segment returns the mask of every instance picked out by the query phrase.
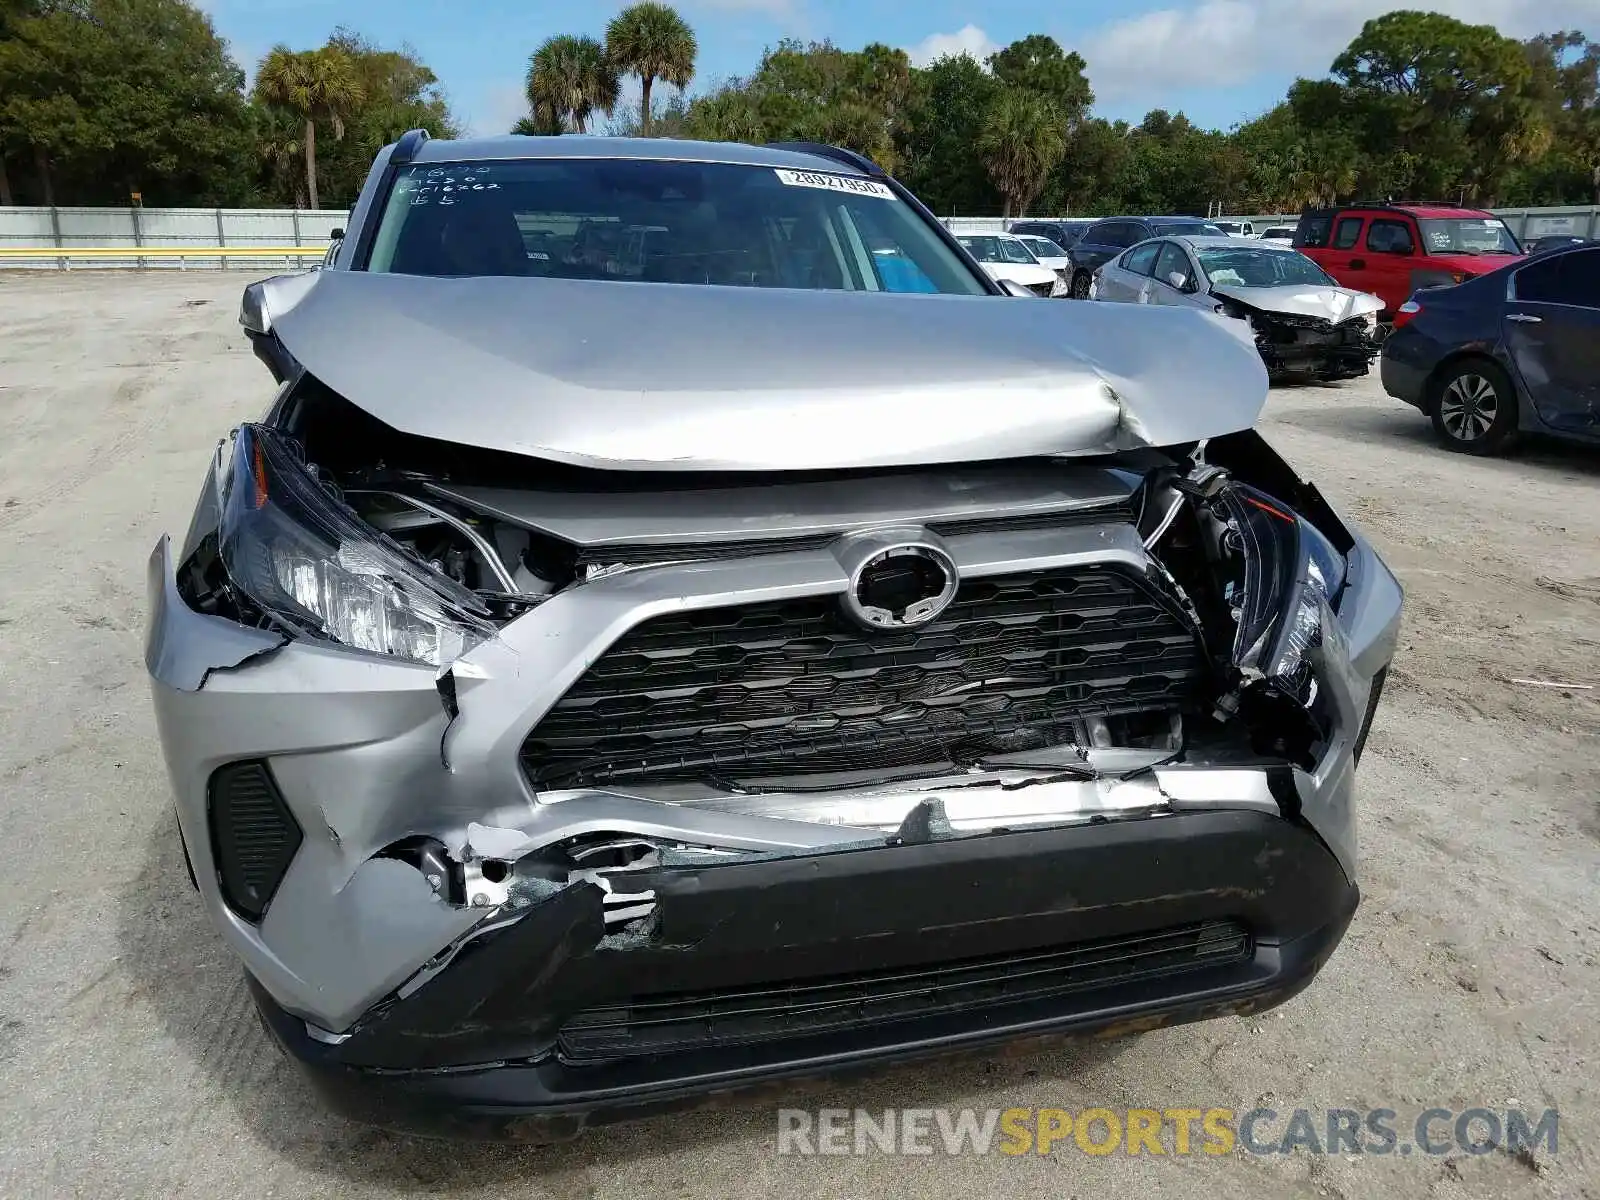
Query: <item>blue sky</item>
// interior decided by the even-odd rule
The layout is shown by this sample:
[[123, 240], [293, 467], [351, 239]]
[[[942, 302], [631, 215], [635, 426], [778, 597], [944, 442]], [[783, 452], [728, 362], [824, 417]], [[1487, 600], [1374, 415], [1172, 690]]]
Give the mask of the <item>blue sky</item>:
[[[1600, 36], [1600, 0], [1415, 0], [1406, 6], [1373, 0], [985, 0], [699, 0], [679, 0], [678, 9], [697, 32], [701, 50], [695, 90], [754, 68], [763, 48], [786, 36], [830, 40], [849, 49], [875, 40], [906, 48], [919, 63], [941, 53], [968, 49], [978, 57], [1016, 38], [1042, 31], [1086, 56], [1098, 114], [1136, 120], [1153, 106], [1184, 110], [1197, 123], [1225, 128], [1258, 115], [1273, 104], [1297, 75], [1321, 75], [1365, 19], [1396, 7], [1429, 7], [1521, 37], [1536, 31], [1583, 27]], [[622, 3], [585, 4], [569, 0], [199, 0], [247, 70], [276, 42], [309, 49], [342, 23], [387, 47], [409, 43], [442, 79], [456, 111], [476, 133], [501, 133], [522, 113], [521, 82], [531, 50], [548, 35], [569, 32], [599, 35]]]

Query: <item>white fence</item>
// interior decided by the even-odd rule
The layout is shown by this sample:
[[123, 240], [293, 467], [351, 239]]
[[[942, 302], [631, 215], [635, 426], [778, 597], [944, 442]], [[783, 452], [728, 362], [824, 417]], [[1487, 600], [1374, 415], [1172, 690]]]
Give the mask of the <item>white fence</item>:
[[[0, 268], [87, 269], [106, 267], [167, 269], [226, 267], [232, 260], [222, 257], [139, 256], [138, 249], [184, 249], [195, 253], [215, 247], [262, 248], [320, 247], [328, 242], [332, 230], [347, 224], [347, 210], [92, 208], [0, 207]], [[1600, 239], [1600, 205], [1590, 206], [1542, 207], [1494, 210], [1522, 240], [1563, 233]], [[58, 257], [8, 258], [6, 252], [55, 248], [70, 250], [126, 246], [126, 256], [96, 255], [92, 260]], [[944, 223], [970, 231], [1003, 230], [1018, 220], [1043, 218], [948, 217]], [[1221, 218], [1227, 220], [1250, 220], [1258, 231], [1269, 225], [1294, 225], [1298, 215], [1255, 214]], [[244, 266], [260, 269], [262, 258], [240, 259]]]
[[[218, 247], [313, 247], [327, 245], [332, 230], [347, 224], [347, 210], [286, 210], [35, 207], [0, 207], [0, 267], [46, 268], [143, 267], [170, 269], [225, 266], [229, 259], [161, 256], [141, 258], [136, 251], [141, 248], [200, 250]], [[93, 260], [44, 258], [25, 261], [7, 261], [4, 252], [45, 248], [85, 249], [127, 246], [127, 257], [97, 257]], [[246, 258], [242, 263], [259, 269], [262, 260]]]
[[[1600, 205], [1493, 209], [1521, 241], [1545, 236], [1570, 235], [1600, 239]], [[967, 232], [1000, 232], [1021, 221], [1059, 219], [1043, 215], [1007, 219], [996, 217], [942, 217], [946, 225]], [[1215, 218], [1231, 222], [1250, 221], [1258, 233], [1267, 226], [1294, 226], [1299, 222], [1298, 214], [1245, 214]]]

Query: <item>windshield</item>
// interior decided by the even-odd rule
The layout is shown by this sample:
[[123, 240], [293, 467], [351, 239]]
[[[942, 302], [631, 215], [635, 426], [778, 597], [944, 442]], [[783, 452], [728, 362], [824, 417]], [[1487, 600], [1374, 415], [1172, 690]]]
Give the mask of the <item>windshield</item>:
[[1332, 285], [1336, 282], [1311, 260], [1297, 252], [1250, 248], [1199, 248], [1196, 252], [1202, 268], [1214, 286], [1269, 287], [1283, 285]]
[[1424, 244], [1429, 254], [1521, 254], [1521, 249], [1513, 236], [1503, 222], [1496, 218], [1428, 218], [1419, 220]]
[[859, 291], [985, 294], [984, 285], [937, 234], [885, 184], [858, 176], [729, 164], [626, 159], [531, 159], [457, 163], [415, 163], [403, 168], [390, 191], [369, 252], [368, 271], [433, 276], [512, 276]]
[[959, 238], [960, 242], [979, 262], [994, 263], [1034, 264], [1038, 261], [1018, 238], [993, 235], [967, 235]]
[[1155, 236], [1228, 236], [1227, 232], [1216, 224], [1209, 222], [1188, 222], [1186, 223], [1171, 223], [1155, 224]]
[[1276, 238], [1291, 239], [1294, 235], [1294, 229], [1290, 227], [1274, 227], [1266, 230], [1261, 236], [1264, 238]]
[[1053, 242], [1045, 238], [1037, 236], [1030, 236], [1021, 239], [1032, 253], [1039, 258], [1062, 258], [1067, 256], [1065, 250]]

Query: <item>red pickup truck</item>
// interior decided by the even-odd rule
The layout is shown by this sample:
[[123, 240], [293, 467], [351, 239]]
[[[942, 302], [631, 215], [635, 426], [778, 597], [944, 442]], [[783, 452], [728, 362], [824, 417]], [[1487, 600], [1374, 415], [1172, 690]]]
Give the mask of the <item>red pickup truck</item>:
[[1440, 204], [1360, 203], [1303, 211], [1291, 244], [1329, 273], [1342, 286], [1377, 294], [1385, 303], [1384, 322], [1414, 293], [1421, 288], [1454, 284], [1498, 268], [1524, 252], [1504, 222], [1486, 211]]

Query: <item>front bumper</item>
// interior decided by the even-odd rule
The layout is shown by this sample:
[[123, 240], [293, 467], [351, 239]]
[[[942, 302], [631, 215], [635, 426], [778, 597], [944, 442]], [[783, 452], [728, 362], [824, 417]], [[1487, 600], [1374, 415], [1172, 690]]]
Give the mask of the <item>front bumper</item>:
[[[599, 894], [569, 887], [461, 956], [454, 966], [337, 1045], [318, 1041], [258, 985], [257, 998], [268, 1027], [333, 1107], [358, 1120], [412, 1132], [541, 1140], [574, 1134], [587, 1124], [647, 1115], [765, 1082], [1048, 1035], [1115, 1035], [1274, 1006], [1302, 989], [1331, 955], [1357, 906], [1357, 890], [1324, 845], [1305, 826], [1259, 812], [1196, 813], [796, 857], [766, 863], [655, 871], [645, 882], [659, 897], [659, 920], [650, 939], [604, 939]], [[1189, 966], [1164, 960], [1155, 970], [1109, 970], [1107, 945], [1129, 940], [1134, 969], [1150, 930], [1190, 929], [1210, 922], [1248, 930], [1238, 952]], [[1098, 971], [1040, 986], [1038, 953], [1087, 944], [1098, 947]], [[958, 986], [961, 965], [1010, 957], [1023, 964], [997, 983], [991, 971], [978, 992]], [[795, 979], [827, 981], [826, 1020], [806, 1008]], [[581, 1036], [598, 1012], [608, 1021], [613, 1040], [597, 1055]], [[616, 1046], [618, 1037], [641, 1039], [638, 1054]], [[664, 1012], [677, 1020], [666, 1041]]]

